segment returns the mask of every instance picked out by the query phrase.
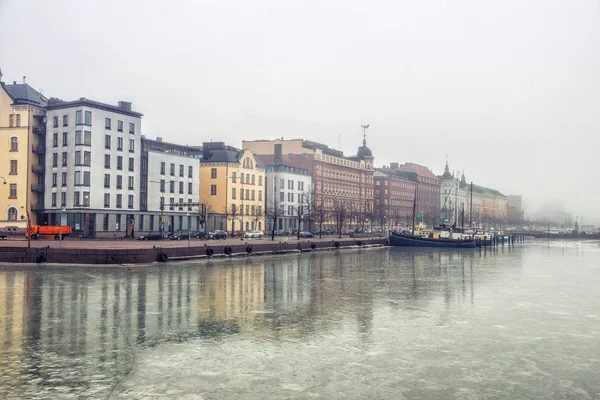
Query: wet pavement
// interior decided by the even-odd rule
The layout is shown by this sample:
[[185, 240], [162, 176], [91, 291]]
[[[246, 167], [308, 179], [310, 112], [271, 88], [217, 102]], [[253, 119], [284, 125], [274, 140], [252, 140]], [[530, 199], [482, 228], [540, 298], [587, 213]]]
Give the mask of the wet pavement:
[[172, 263], [146, 269], [122, 270], [95, 268], [0, 271], [0, 398], [21, 399], [106, 398], [240, 399], [279, 398], [365, 399], [600, 398], [600, 290], [600, 246], [599, 242], [533, 241], [524, 245], [484, 252], [388, 248], [196, 262]]

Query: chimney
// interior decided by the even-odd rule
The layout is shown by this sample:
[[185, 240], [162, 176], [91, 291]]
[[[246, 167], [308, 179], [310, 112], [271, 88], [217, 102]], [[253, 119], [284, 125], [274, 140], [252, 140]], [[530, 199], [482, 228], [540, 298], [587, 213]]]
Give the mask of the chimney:
[[274, 163], [277, 164], [282, 164], [283, 161], [282, 156], [282, 145], [280, 144], [275, 144], [274, 147]]
[[158, 142], [162, 142], [163, 138], [162, 140], [162, 137], [156, 137], [156, 141]]
[[131, 102], [119, 101], [118, 103], [118, 107], [125, 110], [130, 111], [131, 111], [132, 105], [132, 103]]
[[23, 84], [26, 84], [26, 76], [23, 76]]
[[399, 167], [399, 163], [397, 162], [394, 162], [390, 163], [390, 169], [394, 170], [398, 168]]

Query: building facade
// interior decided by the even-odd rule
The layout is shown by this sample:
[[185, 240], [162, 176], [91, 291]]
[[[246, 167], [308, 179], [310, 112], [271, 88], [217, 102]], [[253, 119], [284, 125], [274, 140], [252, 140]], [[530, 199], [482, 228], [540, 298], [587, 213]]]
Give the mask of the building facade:
[[26, 229], [28, 222], [37, 223], [38, 217], [37, 213], [41, 208], [40, 204], [43, 200], [43, 175], [41, 179], [38, 174], [43, 173], [43, 155], [45, 126], [44, 122], [47, 99], [25, 82], [8, 84], [2, 83], [2, 73], [0, 70], [0, 133], [1, 137], [0, 146], [0, 231], [7, 233], [22, 234]]
[[300, 139], [292, 140], [269, 140], [243, 141], [243, 147], [252, 151], [268, 164], [274, 163], [275, 155], [274, 146], [278, 144], [282, 146], [282, 163], [288, 165], [308, 170], [313, 182], [314, 216], [314, 224], [320, 226], [324, 229], [336, 229], [336, 216], [343, 215], [342, 227], [366, 226], [373, 217], [373, 164], [374, 158], [364, 139], [363, 144], [358, 150], [357, 155], [349, 157], [344, 155], [341, 151], [332, 149], [323, 144]]
[[265, 167], [261, 159], [249, 150], [241, 150], [226, 145], [222, 142], [204, 142], [202, 148], [200, 163], [200, 202], [206, 205], [207, 218], [206, 225], [207, 230], [219, 229], [234, 232], [246, 231], [258, 229], [265, 230]]
[[134, 235], [135, 227], [134, 222], [139, 214], [141, 135], [141, 114], [131, 110], [131, 103], [121, 102], [116, 106], [82, 98], [75, 101], [50, 100], [47, 108], [46, 139], [45, 143], [44, 216], [43, 223], [50, 225], [71, 225], [74, 231], [88, 237]]
[[459, 226], [463, 224], [468, 227], [470, 212], [470, 188], [466, 181], [464, 173], [459, 177], [455, 172], [450, 173], [448, 163], [446, 160], [445, 170], [443, 174], [440, 178], [441, 183], [440, 192], [440, 223]]
[[408, 229], [412, 226], [413, 214], [413, 207], [415, 199], [416, 183], [403, 176], [398, 176], [378, 170], [374, 172], [374, 205], [376, 225], [384, 231], [389, 229], [393, 230]]
[[200, 158], [194, 157], [195, 151], [187, 146], [164, 142], [159, 137], [155, 140], [148, 139], [142, 136], [141, 143], [142, 148], [140, 172], [140, 189], [138, 225], [137, 229], [144, 232], [157, 231], [165, 233], [171, 233], [178, 230], [188, 230], [195, 231], [200, 229], [204, 222], [201, 215], [200, 198]]
[[266, 165], [266, 196], [267, 230], [280, 230], [291, 233], [296, 230], [305, 231], [313, 231], [314, 207], [312, 195], [312, 179], [307, 169], [286, 165], [282, 161], [282, 145], [275, 145], [274, 151], [276, 156], [273, 164]]

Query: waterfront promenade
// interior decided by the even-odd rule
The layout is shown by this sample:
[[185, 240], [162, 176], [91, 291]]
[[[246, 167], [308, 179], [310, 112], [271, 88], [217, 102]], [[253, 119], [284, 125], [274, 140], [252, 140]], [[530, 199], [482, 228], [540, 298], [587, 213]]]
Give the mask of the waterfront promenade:
[[378, 246], [385, 245], [387, 241], [385, 237], [353, 238], [330, 235], [322, 238], [298, 239], [290, 237], [276, 237], [273, 241], [266, 237], [259, 239], [250, 239], [230, 238], [226, 240], [202, 240], [198, 239], [184, 240], [139, 241], [134, 239], [108, 240], [68, 238], [62, 242], [50, 239], [40, 240], [32, 240], [30, 249], [26, 239], [22, 238], [0, 240], [0, 262], [15, 263], [101, 264], [145, 264], [159, 261], [178, 260], [227, 256], [287, 253], [366, 246]]

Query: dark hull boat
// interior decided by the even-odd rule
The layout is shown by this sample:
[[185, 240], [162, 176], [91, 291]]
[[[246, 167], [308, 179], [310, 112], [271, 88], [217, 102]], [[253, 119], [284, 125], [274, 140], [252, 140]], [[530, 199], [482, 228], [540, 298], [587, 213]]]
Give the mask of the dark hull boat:
[[472, 239], [462, 239], [462, 240], [442, 238], [426, 238], [410, 235], [401, 234], [392, 232], [389, 236], [389, 242], [391, 246], [420, 247], [431, 247], [454, 248], [476, 248], [476, 241]]

